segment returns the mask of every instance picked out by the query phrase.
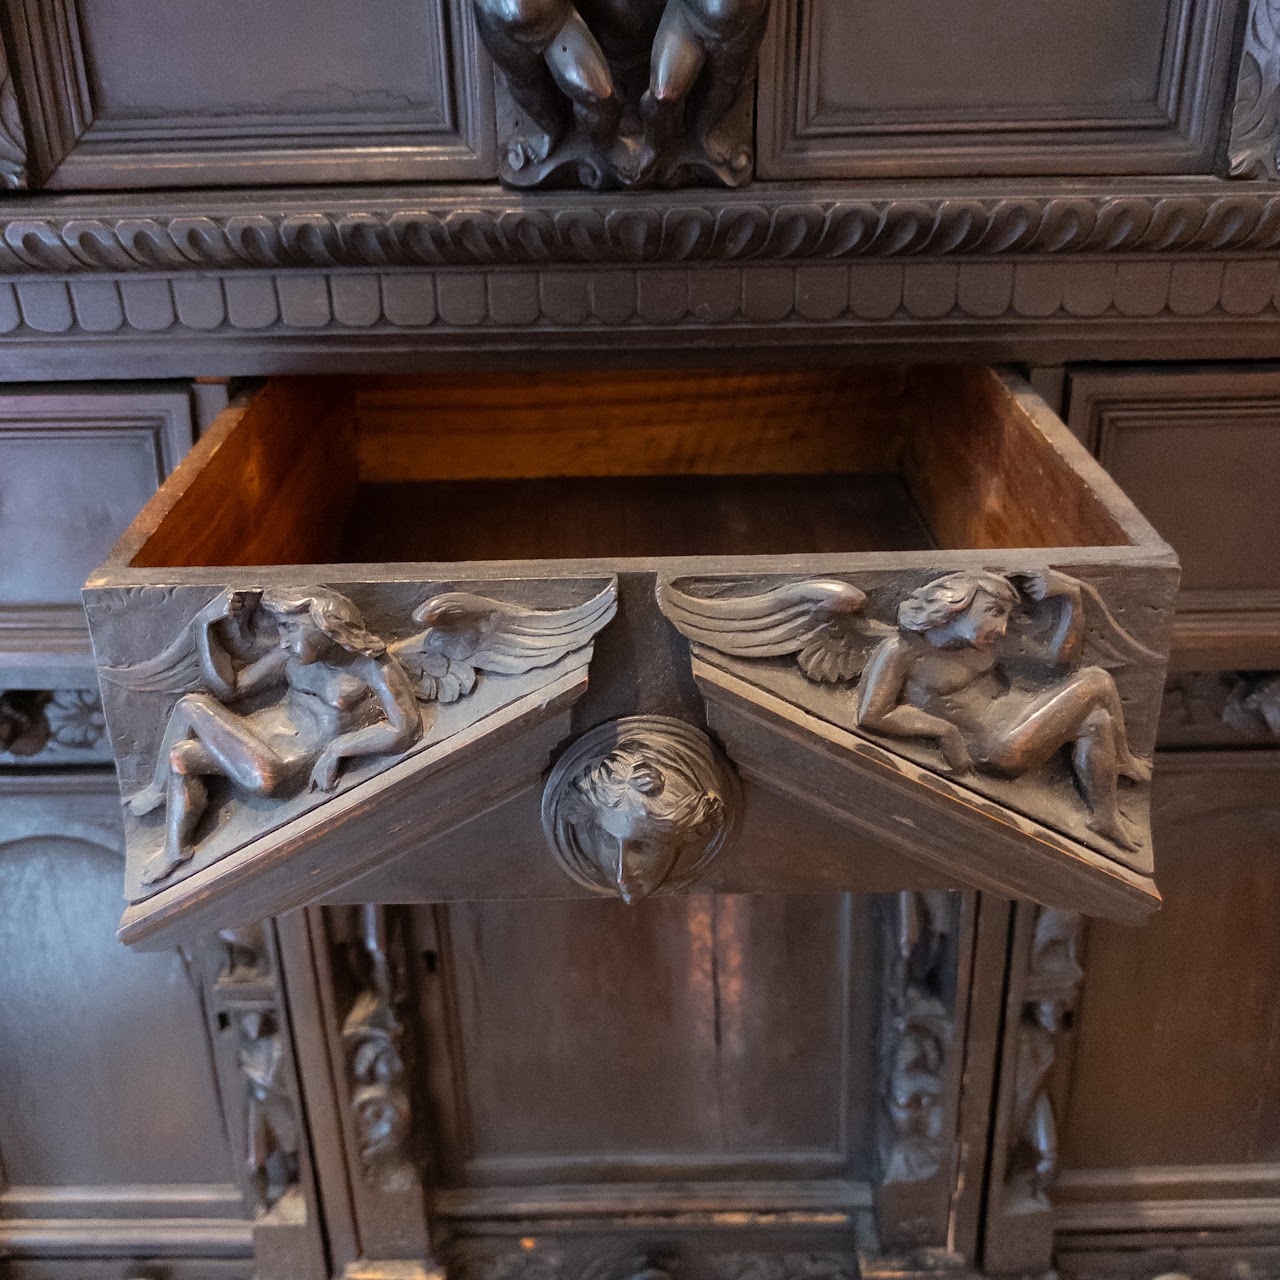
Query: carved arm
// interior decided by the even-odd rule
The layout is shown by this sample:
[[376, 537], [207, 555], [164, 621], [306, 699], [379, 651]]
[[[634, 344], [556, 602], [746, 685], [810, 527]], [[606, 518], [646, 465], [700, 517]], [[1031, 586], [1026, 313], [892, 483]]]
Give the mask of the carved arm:
[[900, 702], [914, 659], [901, 637], [889, 637], [879, 645], [868, 664], [862, 680], [858, 710], [858, 722], [862, 727], [894, 737], [936, 739], [950, 769], [959, 774], [973, 770], [973, 761], [957, 728], [948, 721], [910, 705]]

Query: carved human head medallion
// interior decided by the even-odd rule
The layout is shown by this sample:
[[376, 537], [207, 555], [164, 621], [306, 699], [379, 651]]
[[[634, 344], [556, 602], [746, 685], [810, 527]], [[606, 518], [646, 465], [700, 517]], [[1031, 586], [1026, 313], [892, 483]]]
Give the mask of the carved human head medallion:
[[542, 820], [549, 846], [560, 865], [578, 883], [597, 892], [616, 894], [628, 903], [689, 884], [736, 835], [742, 806], [737, 778], [727, 760], [707, 735], [680, 721], [662, 716], [628, 717], [596, 727], [573, 744], [553, 769], [543, 793]]

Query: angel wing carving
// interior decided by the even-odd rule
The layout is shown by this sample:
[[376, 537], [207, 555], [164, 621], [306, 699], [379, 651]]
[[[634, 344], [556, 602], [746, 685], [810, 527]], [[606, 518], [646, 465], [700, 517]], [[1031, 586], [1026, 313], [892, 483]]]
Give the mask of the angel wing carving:
[[865, 615], [866, 594], [849, 583], [833, 579], [803, 579], [756, 594], [711, 597], [689, 594], [669, 582], [659, 583], [658, 600], [663, 613], [687, 639], [732, 657], [758, 659], [795, 654], [803, 675], [818, 683], [835, 683], [859, 677], [871, 648], [895, 629]]
[[473, 691], [480, 671], [504, 675], [521, 674], [551, 665], [587, 644], [613, 617], [617, 608], [616, 586], [612, 584], [583, 604], [562, 609], [537, 610], [466, 592], [447, 592], [429, 598], [414, 611], [413, 619], [426, 629], [388, 647], [414, 681], [420, 700], [452, 703]]

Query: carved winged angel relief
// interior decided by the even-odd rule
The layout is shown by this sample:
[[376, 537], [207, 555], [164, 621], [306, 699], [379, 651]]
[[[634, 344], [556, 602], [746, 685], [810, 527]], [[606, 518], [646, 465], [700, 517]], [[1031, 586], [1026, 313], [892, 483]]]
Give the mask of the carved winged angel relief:
[[[151, 846], [141, 868], [134, 898], [156, 891], [183, 870], [203, 866], [405, 756], [466, 726], [469, 717], [456, 715], [448, 725], [438, 708], [473, 699], [474, 720], [512, 696], [501, 681], [553, 666], [587, 645], [616, 612], [616, 587], [612, 584], [577, 606], [543, 611], [459, 590], [432, 595], [411, 613], [418, 629], [390, 642], [372, 631], [351, 599], [322, 586], [223, 591], [190, 619], [173, 642], [149, 662], [101, 669], [102, 679], [131, 692], [171, 695], [167, 710], [154, 727], [154, 762], [142, 788], [125, 797], [127, 812], [138, 822], [130, 837]], [[476, 692], [486, 678], [491, 686], [487, 700]]]
[[[1050, 570], [1014, 574], [965, 569], [910, 587], [875, 588], [875, 598], [841, 579], [809, 579], [750, 594], [724, 582], [702, 594], [671, 582], [659, 585], [659, 602], [665, 614], [690, 641], [737, 660], [794, 657], [807, 682], [830, 690], [810, 701], [818, 715], [1126, 861], [1143, 843], [1139, 825], [1124, 816], [1124, 787], [1149, 781], [1152, 766], [1131, 749], [1123, 701], [1111, 670], [1163, 661], [1120, 625], [1093, 584]], [[892, 611], [893, 624], [872, 615]]]

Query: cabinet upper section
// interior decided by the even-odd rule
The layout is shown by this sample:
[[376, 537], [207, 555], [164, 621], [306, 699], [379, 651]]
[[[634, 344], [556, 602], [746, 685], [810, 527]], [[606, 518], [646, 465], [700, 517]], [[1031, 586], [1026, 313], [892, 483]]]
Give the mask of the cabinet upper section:
[[3, 30], [10, 73], [0, 101], [0, 164], [6, 185], [65, 190], [492, 179], [518, 186], [740, 186], [751, 181], [923, 176], [1169, 174], [1276, 175], [1278, 62], [1272, 0], [1078, 0], [1052, 5], [1000, 0], [959, 11], [945, 0], [498, 0], [375, 0], [317, 11], [300, 0], [275, 0], [242, 8], [234, 21], [217, 5], [176, 15], [158, 0], [13, 0]]

